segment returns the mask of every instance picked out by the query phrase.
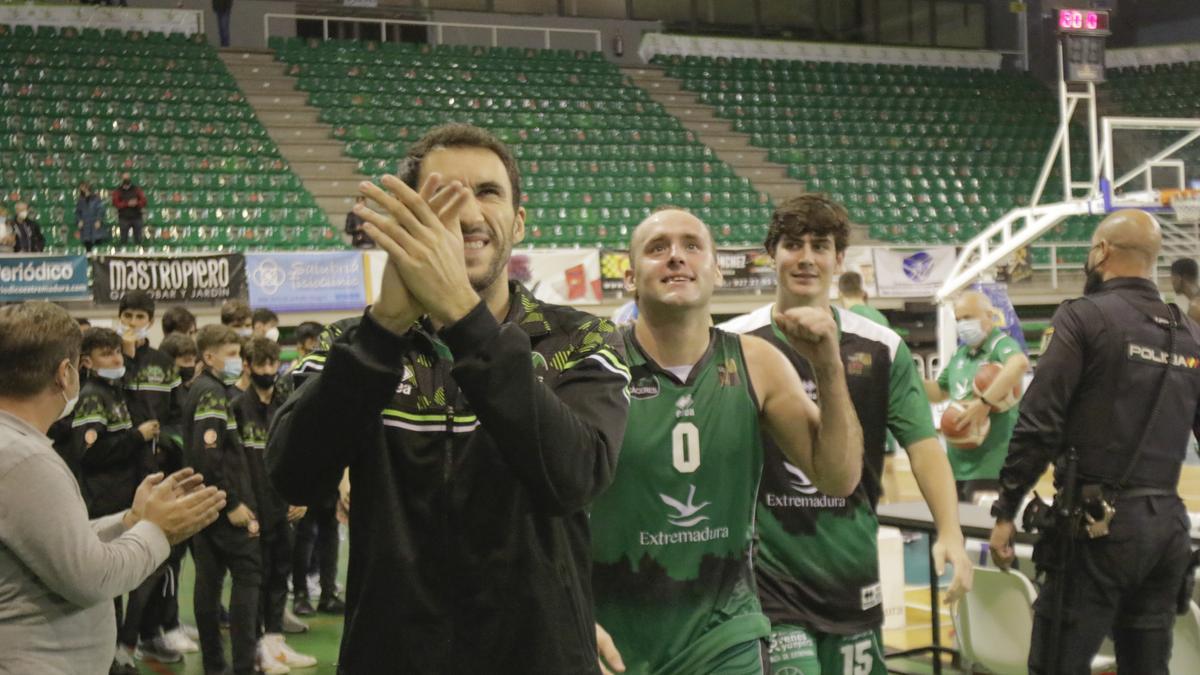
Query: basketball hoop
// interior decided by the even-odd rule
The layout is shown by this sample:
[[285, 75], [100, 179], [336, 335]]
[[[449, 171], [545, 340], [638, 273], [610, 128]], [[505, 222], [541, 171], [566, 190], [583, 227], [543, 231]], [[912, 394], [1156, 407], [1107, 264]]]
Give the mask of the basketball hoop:
[[1177, 222], [1182, 223], [1200, 223], [1200, 197], [1194, 196], [1180, 197], [1173, 200], [1170, 205], [1175, 214]]

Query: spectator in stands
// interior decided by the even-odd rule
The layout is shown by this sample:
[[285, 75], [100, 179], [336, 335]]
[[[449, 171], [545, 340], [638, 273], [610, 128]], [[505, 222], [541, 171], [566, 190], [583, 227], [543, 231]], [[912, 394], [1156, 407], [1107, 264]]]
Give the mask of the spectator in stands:
[[230, 47], [230, 22], [233, 0], [213, 0], [212, 5], [217, 18], [218, 29], [221, 47]]
[[[374, 248], [374, 243], [370, 238], [362, 229], [363, 219], [353, 209], [347, 213], [345, 223], [345, 233], [351, 236], [351, 244], [357, 248]], [[355, 200], [355, 205], [365, 205], [366, 201], [366, 197], [359, 195]]]
[[161, 322], [164, 338], [174, 333], [178, 333], [194, 337], [197, 330], [196, 316], [183, 306], [176, 305], [170, 308], [164, 313]]
[[325, 328], [319, 323], [311, 321], [306, 321], [298, 325], [295, 332], [296, 343], [298, 355], [298, 359], [302, 358], [315, 350], [319, 342], [320, 335]]
[[45, 248], [45, 239], [39, 224], [30, 215], [28, 204], [24, 202], [16, 202], [15, 207], [15, 218], [11, 224], [13, 243], [13, 252], [17, 253], [26, 252], [42, 252]]
[[143, 241], [143, 211], [147, 204], [146, 198], [142, 189], [133, 182], [130, 173], [126, 172], [121, 175], [121, 183], [113, 192], [113, 204], [118, 210], [118, 221], [120, 229], [121, 245], [127, 244], [130, 232], [132, 229], [135, 243], [140, 245]]
[[76, 320], [80, 330], [81, 334], [86, 334], [91, 327], [92, 327], [89, 320], [85, 318], [78, 318]]
[[1200, 267], [1195, 259], [1187, 258], [1181, 258], [1171, 263], [1170, 274], [1172, 287], [1176, 297], [1175, 304], [1193, 320], [1200, 321]]
[[104, 224], [105, 206], [86, 180], [80, 183], [78, 196], [75, 209], [75, 218], [79, 230], [80, 240], [83, 244], [86, 251], [91, 252], [94, 246], [107, 241], [110, 237], [109, 231]]
[[223, 303], [220, 314], [221, 324], [233, 329], [238, 336], [242, 338], [250, 337], [253, 333], [252, 324], [252, 312], [249, 306], [245, 301], [238, 299], [229, 299]]
[[6, 208], [0, 206], [0, 253], [11, 253], [15, 242], [15, 237], [13, 234], [8, 212]]
[[10, 358], [0, 359], [0, 598], [0, 671], [8, 673], [95, 673], [112, 659], [117, 635], [111, 599], [135, 587], [166, 559], [171, 544], [181, 542], [217, 518], [226, 501], [223, 492], [201, 486], [201, 477], [190, 472], [147, 477], [135, 490], [130, 508], [89, 522], [85, 502], [67, 466], [52, 449], [45, 432], [55, 420], [70, 415], [81, 394], [77, 367], [82, 339], [77, 326], [65, 310], [46, 302], [28, 302], [0, 308], [0, 352]]
[[252, 337], [265, 337], [274, 342], [278, 343], [280, 333], [278, 327], [279, 319], [275, 312], [266, 308], [260, 308], [254, 310], [252, 314]]
[[265, 466], [266, 443], [272, 419], [286, 396], [279, 391], [277, 380], [280, 364], [280, 348], [276, 341], [256, 335], [247, 342], [242, 352], [243, 370], [237, 388], [243, 392], [233, 400], [233, 414], [248, 457], [258, 505], [263, 576], [260, 597], [258, 664], [263, 673], [270, 673], [277, 664], [299, 668], [316, 666], [316, 658], [295, 652], [284, 641], [285, 612], [292, 561], [292, 524], [303, 517], [307, 509], [301, 506], [290, 506], [279, 496], [267, 477]]

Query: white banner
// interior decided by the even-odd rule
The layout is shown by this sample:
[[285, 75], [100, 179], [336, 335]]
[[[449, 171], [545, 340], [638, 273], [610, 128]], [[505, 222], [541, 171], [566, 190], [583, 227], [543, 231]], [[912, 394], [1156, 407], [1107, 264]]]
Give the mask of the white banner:
[[513, 251], [509, 263], [509, 278], [521, 282], [540, 300], [554, 304], [599, 304], [601, 296], [600, 252], [596, 249], [522, 249]]
[[203, 14], [200, 10], [120, 7], [30, 5], [0, 5], [0, 23], [12, 25], [23, 25], [106, 29], [113, 28], [125, 31], [149, 31], [166, 33], [177, 32], [189, 35], [203, 32]]
[[951, 246], [916, 249], [874, 248], [874, 265], [879, 297], [926, 298], [933, 296], [950, 274], [956, 261], [956, 250]]
[[[869, 297], [878, 297], [877, 283], [874, 265], [873, 248], [864, 246], [848, 246], [845, 252], [841, 273], [856, 272], [862, 277], [863, 287]], [[838, 296], [838, 278], [834, 278], [830, 287], [830, 298], [835, 300]]]
[[[521, 282], [540, 300], [551, 303], [576, 305], [597, 304], [601, 301], [600, 253], [598, 249], [513, 249], [509, 264], [509, 278]], [[387, 259], [386, 253], [378, 250], [368, 250], [365, 254], [368, 284], [367, 289], [367, 303], [373, 303], [378, 296]]]

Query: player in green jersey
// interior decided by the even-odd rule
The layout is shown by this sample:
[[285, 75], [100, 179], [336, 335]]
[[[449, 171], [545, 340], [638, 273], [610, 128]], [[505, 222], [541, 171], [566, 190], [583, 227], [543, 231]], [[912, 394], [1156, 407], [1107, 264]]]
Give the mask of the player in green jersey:
[[722, 325], [731, 331], [759, 335], [783, 350], [806, 383], [814, 369], [804, 356], [793, 351], [773, 317], [796, 308], [813, 309], [836, 319], [848, 387], [864, 431], [864, 469], [859, 486], [847, 499], [824, 494], [803, 471], [773, 449], [770, 438], [763, 438], [767, 453], [759, 495], [758, 532], [760, 540], [755, 560], [760, 599], [773, 627], [771, 660], [776, 674], [873, 675], [886, 673], [881, 642], [882, 613], [878, 566], [876, 505], [880, 495], [880, 476], [887, 430], [891, 432], [908, 453], [914, 475], [934, 517], [938, 534], [933, 555], [938, 572], [952, 562], [955, 576], [946, 598], [954, 602], [970, 587], [972, 571], [959, 526], [955, 485], [949, 464], [933, 429], [928, 400], [907, 348], [896, 333], [854, 313], [830, 307], [830, 285], [843, 260], [849, 236], [849, 217], [844, 207], [822, 196], [809, 194], [786, 200], [774, 211], [765, 244], [776, 264], [778, 283], [775, 303]]
[[[634, 230], [630, 246], [631, 270], [626, 273], [626, 286], [637, 298], [639, 317], [624, 334], [632, 377], [630, 413], [614, 483], [592, 506], [591, 514], [594, 593], [598, 623], [609, 631], [619, 657], [609, 652], [606, 666], [636, 674], [755, 674], [767, 672], [765, 641], [771, 631], [755, 591], [751, 554], [757, 488], [764, 465], [760, 431], [767, 431], [791, 463], [804, 468], [828, 494], [846, 496], [857, 485], [861, 471], [861, 430], [850, 402], [831, 315], [800, 308], [779, 318], [795, 348], [813, 361], [823, 401], [820, 411], [807, 395], [798, 376], [781, 352], [757, 337], [733, 335], [712, 327], [708, 302], [720, 278], [712, 237], [704, 223], [686, 211], [671, 208], [655, 212]], [[597, 631], [602, 653], [610, 647], [607, 634]]]
[[[925, 389], [931, 401], [937, 403], [948, 399], [966, 405], [960, 422], [964, 427], [982, 422], [987, 417], [990, 422], [990, 429], [982, 444], [972, 449], [962, 449], [949, 442], [947, 452], [955, 478], [960, 501], [973, 502], [980, 493], [998, 495], [1000, 489], [999, 474], [1005, 460], [1018, 413], [1016, 404], [1002, 412], [993, 410], [992, 405], [1001, 400], [1020, 383], [1030, 364], [1017, 342], [996, 325], [993, 306], [988, 297], [977, 291], [968, 291], [959, 296], [954, 305], [958, 333], [961, 343], [937, 379], [925, 381]], [[974, 391], [974, 380], [979, 367], [987, 362], [1001, 365], [1001, 370], [987, 390], [978, 397]]]

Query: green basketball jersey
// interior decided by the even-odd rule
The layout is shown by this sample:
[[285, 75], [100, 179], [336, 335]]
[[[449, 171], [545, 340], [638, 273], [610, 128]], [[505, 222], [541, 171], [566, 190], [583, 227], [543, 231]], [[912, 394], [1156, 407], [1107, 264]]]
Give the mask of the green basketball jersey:
[[630, 674], [705, 672], [705, 663], [733, 645], [767, 637], [771, 629], [755, 593], [751, 555], [757, 487], [762, 474], [763, 454], [759, 431], [759, 409], [750, 385], [739, 337], [713, 328], [708, 350], [683, 383], [646, 357], [629, 328], [625, 334], [632, 381], [629, 417], [614, 483], [591, 507], [593, 582], [597, 621], [612, 635]]

